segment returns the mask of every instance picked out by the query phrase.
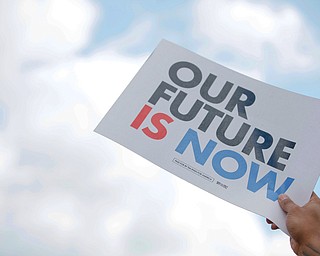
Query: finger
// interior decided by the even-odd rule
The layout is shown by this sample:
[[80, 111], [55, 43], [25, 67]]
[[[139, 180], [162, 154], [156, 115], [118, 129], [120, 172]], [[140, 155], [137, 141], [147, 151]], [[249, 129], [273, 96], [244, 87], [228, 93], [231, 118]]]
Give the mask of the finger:
[[299, 245], [291, 236], [290, 238], [290, 244], [292, 249], [296, 255], [298, 255], [299, 249]]
[[283, 194], [281, 194], [280, 196], [279, 194], [278, 201], [282, 209], [287, 213], [297, 206], [287, 195]]
[[272, 223], [271, 228], [272, 230], [276, 230], [280, 228], [276, 225], [277, 224]]
[[269, 224], [273, 224], [273, 222], [271, 220], [267, 219], [266, 218], [266, 222]]
[[266, 218], [266, 222], [269, 224], [271, 224], [271, 228], [272, 230], [276, 230], [279, 229], [277, 225], [272, 222], [271, 220], [267, 219]]

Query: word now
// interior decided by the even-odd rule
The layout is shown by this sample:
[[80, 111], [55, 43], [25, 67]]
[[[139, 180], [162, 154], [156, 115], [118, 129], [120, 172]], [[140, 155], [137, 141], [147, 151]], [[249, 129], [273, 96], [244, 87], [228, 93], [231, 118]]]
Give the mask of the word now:
[[[222, 150], [215, 153], [212, 158], [211, 164], [213, 169], [216, 173], [222, 177], [230, 180], [234, 180], [239, 179], [243, 177], [247, 171], [247, 163], [244, 157], [238, 153], [234, 151], [230, 150]], [[289, 177], [285, 180], [283, 184], [275, 191], [275, 186], [277, 177], [277, 173], [271, 170], [267, 174], [257, 181], [258, 176], [260, 167], [258, 163], [252, 162], [251, 164], [249, 176], [247, 185], [247, 189], [252, 192], [256, 192], [266, 185], [267, 185], [267, 193], [266, 197], [272, 201], [276, 201], [279, 195], [285, 193], [291, 185], [295, 179]], [[183, 154], [187, 148], [191, 143], [195, 160], [198, 164], [203, 165], [205, 164], [218, 143], [210, 139], [206, 145], [203, 150], [201, 150], [198, 133], [192, 129], [189, 129], [184, 136], [175, 150], [177, 153]], [[222, 165], [222, 161], [227, 158], [232, 159], [237, 162], [238, 168], [234, 171], [230, 171], [225, 169]]]

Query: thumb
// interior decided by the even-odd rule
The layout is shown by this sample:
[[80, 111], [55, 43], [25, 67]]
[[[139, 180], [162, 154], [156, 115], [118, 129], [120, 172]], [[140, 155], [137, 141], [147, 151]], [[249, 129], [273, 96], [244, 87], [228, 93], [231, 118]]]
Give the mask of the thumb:
[[289, 212], [294, 208], [298, 206], [286, 195], [284, 194], [281, 194], [282, 195], [279, 195], [278, 200], [280, 207], [287, 213]]

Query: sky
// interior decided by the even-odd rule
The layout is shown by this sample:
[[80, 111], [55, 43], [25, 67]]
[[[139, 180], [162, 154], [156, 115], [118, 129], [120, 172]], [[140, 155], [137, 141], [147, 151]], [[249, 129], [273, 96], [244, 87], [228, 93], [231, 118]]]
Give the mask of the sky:
[[[0, 255], [64, 256], [111, 255], [119, 256], [144, 255], [229, 255], [242, 256], [261, 255], [265, 256], [292, 255], [288, 237], [280, 231], [271, 231], [263, 218], [225, 202], [159, 168], [131, 152], [93, 132], [94, 128], [124, 89], [163, 37], [234, 70], [279, 87], [320, 99], [319, 73], [320, 57], [319, 1], [277, 0], [266, 1], [234, 0], [186, 0], [114, 1], [104, 0], [0, 0], [0, 228]], [[318, 181], [315, 191], [320, 195], [320, 185]]]

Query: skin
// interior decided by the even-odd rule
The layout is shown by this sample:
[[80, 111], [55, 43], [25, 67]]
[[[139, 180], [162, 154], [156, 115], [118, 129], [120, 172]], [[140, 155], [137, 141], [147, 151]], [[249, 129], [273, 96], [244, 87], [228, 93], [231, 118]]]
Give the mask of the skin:
[[[292, 249], [296, 255], [303, 256], [320, 256], [320, 200], [318, 196], [314, 193], [313, 193], [308, 203], [301, 207], [297, 205], [286, 195], [280, 195], [278, 199], [279, 204], [285, 213], [287, 214], [286, 221], [287, 228], [290, 235], [290, 244]], [[269, 220], [266, 221], [271, 225], [271, 229], [274, 230], [279, 228]]]

